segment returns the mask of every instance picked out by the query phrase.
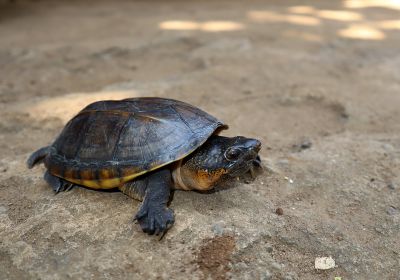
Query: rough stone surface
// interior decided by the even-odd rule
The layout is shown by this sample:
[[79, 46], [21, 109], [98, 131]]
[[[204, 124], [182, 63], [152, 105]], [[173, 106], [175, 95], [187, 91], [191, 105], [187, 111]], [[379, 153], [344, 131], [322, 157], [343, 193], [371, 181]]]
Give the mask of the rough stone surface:
[[[399, 6], [393, 1], [331, 1], [311, 0], [299, 7], [298, 1], [92, 1], [0, 1], [0, 279], [316, 279], [399, 279], [400, 255], [400, 109], [400, 55]], [[140, 204], [117, 192], [103, 192], [80, 188], [55, 195], [42, 179], [44, 167], [27, 170], [24, 162], [32, 151], [50, 143], [68, 120], [81, 108], [92, 101], [149, 95], [176, 98], [198, 106], [228, 123], [230, 128], [225, 135], [243, 135], [261, 139], [264, 170], [254, 181], [236, 181], [212, 193], [176, 191], [171, 205], [176, 215], [176, 224], [161, 241], [143, 234], [131, 219]], [[314, 259], [319, 256], [332, 256], [338, 266], [326, 271], [314, 270]], [[307, 139], [307, 148], [295, 149]], [[284, 215], [275, 214], [277, 208], [284, 209]]]

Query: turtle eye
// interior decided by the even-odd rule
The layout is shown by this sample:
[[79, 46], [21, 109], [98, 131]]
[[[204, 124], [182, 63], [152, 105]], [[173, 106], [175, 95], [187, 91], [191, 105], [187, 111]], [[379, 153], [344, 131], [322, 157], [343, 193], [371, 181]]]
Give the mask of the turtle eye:
[[233, 161], [238, 159], [241, 153], [241, 150], [237, 148], [232, 148], [228, 149], [225, 153], [225, 158], [230, 161]]

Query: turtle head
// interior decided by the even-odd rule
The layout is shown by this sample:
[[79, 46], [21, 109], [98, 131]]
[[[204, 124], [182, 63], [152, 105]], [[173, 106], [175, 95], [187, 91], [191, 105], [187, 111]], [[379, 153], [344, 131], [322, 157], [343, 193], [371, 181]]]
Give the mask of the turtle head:
[[253, 167], [260, 164], [260, 159], [258, 155], [261, 147], [261, 142], [257, 140], [240, 136], [232, 137], [212, 136], [210, 139], [193, 153], [182, 161], [180, 167], [174, 173], [175, 182], [178, 188], [187, 189], [207, 190], [213, 188], [218, 182], [227, 177], [236, 177], [252, 170]]
[[232, 177], [236, 177], [242, 175], [247, 172], [251, 170], [254, 165], [259, 165], [260, 161], [258, 154], [261, 148], [261, 142], [255, 139], [247, 138], [240, 136], [236, 136], [238, 137], [228, 138], [224, 153], [224, 164], [227, 171], [227, 175]]

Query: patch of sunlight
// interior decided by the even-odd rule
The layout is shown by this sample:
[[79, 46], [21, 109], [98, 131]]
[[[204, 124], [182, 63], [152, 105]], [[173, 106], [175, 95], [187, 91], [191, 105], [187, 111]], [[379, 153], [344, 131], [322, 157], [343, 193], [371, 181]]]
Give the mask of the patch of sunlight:
[[313, 14], [315, 12], [315, 8], [311, 6], [293, 6], [288, 8], [288, 11], [292, 13], [303, 14]]
[[320, 20], [314, 17], [306, 16], [294, 15], [290, 15], [280, 14], [275, 12], [269, 11], [250, 11], [247, 13], [247, 17], [251, 20], [255, 22], [261, 23], [268, 22], [285, 22], [299, 25], [314, 26], [318, 25], [320, 24]]
[[161, 23], [160, 22], [159, 26], [161, 29], [170, 30], [198, 30], [200, 27], [199, 23], [191, 21], [166, 21]]
[[243, 24], [237, 22], [229, 21], [209, 21], [205, 22], [183, 21], [164, 21], [159, 24], [159, 29], [170, 30], [198, 30], [208, 32], [213, 32], [232, 31], [241, 30], [245, 28]]
[[245, 29], [243, 24], [229, 21], [209, 21], [201, 24], [201, 28], [199, 28], [203, 31], [213, 32], [226, 31], [232, 31]]
[[386, 29], [396, 29], [400, 30], [400, 20], [388, 20], [386, 21], [382, 21], [376, 22], [376, 24], [379, 28]]
[[348, 0], [344, 1], [344, 7], [349, 8], [353, 8], [355, 9], [362, 8], [379, 7], [384, 8], [395, 9], [400, 10], [400, 0]]
[[21, 109], [37, 119], [56, 118], [60, 118], [65, 123], [75, 115], [82, 109], [89, 104], [96, 101], [105, 100], [118, 100], [126, 98], [137, 97], [140, 95], [135, 91], [100, 91], [102, 92], [84, 93], [74, 93], [56, 97], [43, 99], [34, 102], [30, 101], [25, 104], [21, 104]]
[[358, 21], [363, 19], [363, 15], [360, 14], [355, 12], [348, 11], [328, 10], [321, 10], [316, 13], [317, 16], [321, 18], [333, 20], [342, 21]]
[[375, 28], [367, 25], [363, 25], [359, 24], [361, 25], [352, 25], [345, 29], [343, 29], [338, 31], [338, 35], [342, 37], [355, 39], [370, 40], [381, 40], [385, 38], [386, 37], [384, 33], [378, 29]]
[[322, 37], [316, 34], [305, 32], [291, 31], [287, 31], [282, 34], [285, 36], [291, 38], [301, 39], [306, 41], [313, 42], [321, 42], [323, 41]]

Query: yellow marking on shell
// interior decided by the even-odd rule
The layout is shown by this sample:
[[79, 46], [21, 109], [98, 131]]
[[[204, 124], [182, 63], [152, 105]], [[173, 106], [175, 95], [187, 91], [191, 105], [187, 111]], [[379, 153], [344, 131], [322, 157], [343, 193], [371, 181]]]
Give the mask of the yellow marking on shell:
[[80, 173], [80, 177], [81, 177], [83, 181], [95, 181], [92, 179], [95, 179], [95, 175], [94, 171], [90, 169], [85, 169], [87, 170], [81, 170]]
[[106, 169], [102, 169], [101, 171], [100, 169], [99, 175], [99, 179], [102, 180], [106, 180], [113, 177], [112, 174], [113, 176], [113, 172], [110, 170]]
[[121, 178], [126, 178], [124, 177], [135, 175], [137, 176], [138, 172], [139, 172], [143, 171], [136, 167], [124, 167], [126, 168], [121, 168], [119, 172], [121, 176]]
[[121, 178], [114, 178], [112, 179], [103, 179], [99, 181], [98, 182], [102, 189], [109, 189], [117, 187], [121, 185]]
[[67, 168], [64, 172], [63, 176], [64, 178], [70, 180], [68, 179], [73, 178], [75, 177], [74, 175], [74, 171], [73, 169], [69, 169]]
[[127, 182], [147, 172], [148, 171], [142, 171], [142, 172], [125, 176], [121, 178], [117, 177], [117, 178], [104, 179], [98, 180], [83, 180], [67, 178], [66, 179], [71, 182], [88, 187], [94, 189], [110, 189], [118, 187]]
[[94, 180], [82, 180], [82, 185], [86, 186], [91, 188], [98, 189], [102, 188], [99, 182]]

